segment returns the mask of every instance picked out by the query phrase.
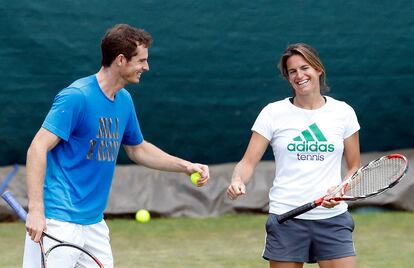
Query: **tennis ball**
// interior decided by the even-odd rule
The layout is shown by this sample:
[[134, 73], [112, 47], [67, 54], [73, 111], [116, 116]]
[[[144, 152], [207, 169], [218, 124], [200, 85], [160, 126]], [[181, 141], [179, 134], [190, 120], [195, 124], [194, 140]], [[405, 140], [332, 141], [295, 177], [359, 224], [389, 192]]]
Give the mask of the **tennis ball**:
[[151, 216], [148, 210], [142, 209], [141, 209], [137, 211], [135, 217], [136, 221], [141, 222], [139, 223], [144, 223], [148, 222], [151, 218]]
[[192, 173], [190, 178], [192, 183], [197, 186], [198, 186], [198, 181], [201, 177], [201, 174], [198, 172], [194, 172], [196, 173]]

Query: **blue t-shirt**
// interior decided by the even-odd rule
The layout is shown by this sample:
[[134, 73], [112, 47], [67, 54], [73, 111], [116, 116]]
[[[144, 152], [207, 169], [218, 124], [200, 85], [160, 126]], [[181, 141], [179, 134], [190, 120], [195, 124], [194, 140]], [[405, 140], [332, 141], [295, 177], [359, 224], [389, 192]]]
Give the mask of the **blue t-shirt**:
[[45, 215], [48, 218], [81, 224], [93, 224], [103, 220], [103, 212], [107, 203], [120, 144], [133, 145], [141, 144], [143, 138], [131, 96], [125, 89], [121, 89], [116, 95], [114, 101], [107, 98], [102, 91], [94, 74], [76, 81], [58, 93], [42, 126], [62, 139], [48, 154], [44, 188]]

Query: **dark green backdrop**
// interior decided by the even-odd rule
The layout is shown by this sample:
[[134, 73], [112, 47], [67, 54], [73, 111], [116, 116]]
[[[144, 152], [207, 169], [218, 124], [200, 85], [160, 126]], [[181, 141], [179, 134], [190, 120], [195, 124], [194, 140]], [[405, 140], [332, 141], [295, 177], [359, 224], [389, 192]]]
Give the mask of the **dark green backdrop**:
[[[158, 1], [108, 0], [32, 1], [22, 0], [7, 4], [2, 3], [0, 9], [0, 114], [0, 165], [25, 162], [26, 150], [33, 136], [40, 126], [57, 92], [77, 78], [96, 72], [100, 66], [100, 38], [108, 27], [121, 22], [144, 28], [152, 34], [155, 40], [150, 52], [150, 72], [143, 75], [140, 85], [127, 87], [133, 96], [145, 138], [167, 151], [190, 160], [211, 163], [232, 162], [240, 159], [250, 136], [250, 128], [261, 108], [268, 103], [290, 95], [290, 87], [278, 76], [276, 64], [280, 54], [289, 43], [306, 42], [317, 48], [327, 69], [332, 96], [345, 101], [355, 108], [361, 124], [361, 148], [363, 152], [410, 148], [414, 148], [414, 99], [412, 91], [414, 83], [414, 1], [382, 1], [376, 0], [354, 1], [268, 1], [264, 0], [248, 1], [235, 0], [217, 1]], [[118, 162], [127, 163], [126, 156], [122, 154]], [[271, 157], [268, 151], [265, 158]]]

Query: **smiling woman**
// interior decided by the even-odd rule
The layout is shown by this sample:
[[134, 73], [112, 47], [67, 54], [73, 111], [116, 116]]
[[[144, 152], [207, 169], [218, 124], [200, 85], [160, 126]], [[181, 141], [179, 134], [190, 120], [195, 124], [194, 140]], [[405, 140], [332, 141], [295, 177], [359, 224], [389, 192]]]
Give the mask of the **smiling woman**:
[[296, 69], [292, 66], [288, 68], [288, 62], [290, 59], [292, 65], [294, 63], [299, 63], [299, 67], [305, 70], [309, 69], [311, 67], [318, 73], [319, 81], [319, 87], [321, 93], [325, 93], [329, 92], [329, 87], [326, 83], [326, 73], [324, 65], [322, 63], [316, 50], [307, 44], [300, 43], [289, 46], [289, 47], [282, 56], [279, 62], [278, 67], [283, 76], [290, 81], [291, 75], [295, 74]]
[[278, 66], [281, 73], [289, 82], [293, 90], [293, 97], [268, 104], [261, 112], [254, 123], [250, 142], [243, 158], [235, 167], [227, 194], [231, 200], [247, 193], [245, 184], [249, 182], [256, 167], [268, 146], [271, 144], [276, 162], [276, 175], [270, 191], [269, 215], [266, 225], [266, 243], [262, 258], [268, 260], [271, 268], [290, 267], [302, 267], [304, 263], [313, 263], [318, 262], [321, 267], [356, 267], [355, 253], [353, 248], [352, 233], [354, 225], [351, 215], [347, 211], [347, 205], [333, 200], [323, 200], [318, 211], [313, 210], [298, 216], [296, 220], [281, 224], [276, 221], [277, 216], [293, 209], [301, 204], [301, 200], [313, 200], [313, 197], [323, 196], [330, 188], [341, 183], [341, 163], [344, 152], [348, 169], [347, 176], [357, 170], [360, 164], [359, 141], [358, 135], [359, 125], [354, 110], [345, 103], [323, 95], [328, 89], [325, 76], [325, 69], [315, 49], [305, 44], [293, 44], [286, 49], [281, 58]]
[[[288, 79], [294, 91], [295, 96], [293, 100], [295, 105], [301, 108], [304, 108], [312, 110], [322, 107], [325, 103], [325, 100], [321, 94], [319, 78], [320, 79], [322, 71], [318, 70], [313, 67], [307, 62], [303, 56], [299, 55], [294, 55], [287, 59], [286, 65], [288, 72]], [[306, 99], [299, 97], [300, 96], [306, 96]], [[308, 99], [310, 98], [314, 98], [314, 100]]]

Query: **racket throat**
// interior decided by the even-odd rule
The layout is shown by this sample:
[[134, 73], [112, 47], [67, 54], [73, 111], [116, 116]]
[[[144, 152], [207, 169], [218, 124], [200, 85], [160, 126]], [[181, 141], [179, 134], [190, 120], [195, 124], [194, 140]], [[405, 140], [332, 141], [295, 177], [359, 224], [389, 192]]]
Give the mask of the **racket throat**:
[[318, 207], [316, 206], [321, 206], [326, 197], [325, 195], [324, 197], [322, 197], [318, 199], [313, 202], [312, 203], [311, 209]]

